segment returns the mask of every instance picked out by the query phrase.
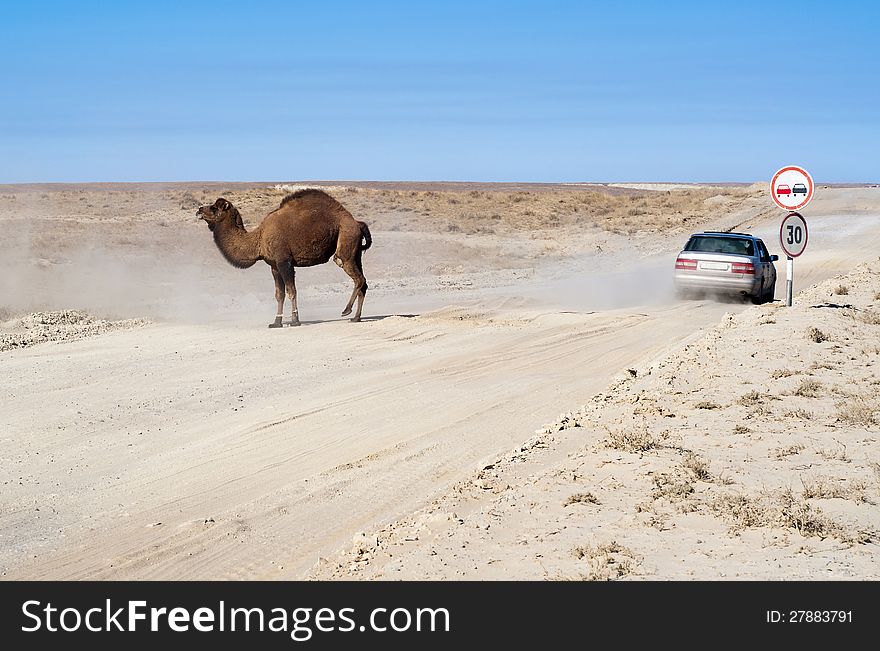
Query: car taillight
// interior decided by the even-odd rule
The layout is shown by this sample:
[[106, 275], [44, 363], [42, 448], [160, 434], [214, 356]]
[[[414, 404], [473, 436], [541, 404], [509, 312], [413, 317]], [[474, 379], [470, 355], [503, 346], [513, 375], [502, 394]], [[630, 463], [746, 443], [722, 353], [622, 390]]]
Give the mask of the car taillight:
[[755, 274], [755, 266], [751, 263], [731, 263], [731, 272], [739, 274]]
[[696, 270], [697, 266], [697, 260], [684, 258], [679, 257], [676, 261], [675, 268], [677, 270]]

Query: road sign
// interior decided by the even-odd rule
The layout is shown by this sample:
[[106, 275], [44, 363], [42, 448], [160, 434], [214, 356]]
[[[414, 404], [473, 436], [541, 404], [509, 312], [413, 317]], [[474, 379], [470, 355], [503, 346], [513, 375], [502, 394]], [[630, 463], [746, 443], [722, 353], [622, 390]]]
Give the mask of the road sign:
[[787, 257], [786, 272], [786, 305], [791, 306], [793, 302], [793, 292], [794, 258], [800, 256], [806, 248], [808, 240], [808, 231], [806, 222], [803, 216], [796, 212], [790, 212], [783, 220], [780, 227], [780, 244]]
[[812, 200], [814, 192], [814, 185], [810, 174], [803, 168], [796, 166], [786, 166], [777, 171], [772, 178], [770, 191], [774, 202], [780, 207], [786, 210], [793, 211], [803, 208]]
[[794, 258], [800, 256], [804, 251], [807, 245], [808, 239], [808, 231], [806, 222], [803, 216], [797, 212], [792, 212], [783, 219], [780, 229], [780, 243], [783, 250], [789, 258]]

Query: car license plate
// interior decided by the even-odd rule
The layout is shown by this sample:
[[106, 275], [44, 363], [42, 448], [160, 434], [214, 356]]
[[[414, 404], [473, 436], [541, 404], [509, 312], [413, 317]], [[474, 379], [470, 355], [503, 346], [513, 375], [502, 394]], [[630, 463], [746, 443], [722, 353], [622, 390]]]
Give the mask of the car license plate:
[[703, 262], [699, 264], [702, 269], [726, 271], [729, 267], [729, 263], [713, 262]]

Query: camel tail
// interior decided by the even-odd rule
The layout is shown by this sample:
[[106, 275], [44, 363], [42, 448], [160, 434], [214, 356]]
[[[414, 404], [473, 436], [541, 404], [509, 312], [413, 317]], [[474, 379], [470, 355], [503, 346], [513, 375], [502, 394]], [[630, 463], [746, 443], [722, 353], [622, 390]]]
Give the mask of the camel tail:
[[370, 231], [366, 223], [359, 221], [358, 222], [364, 242], [361, 246], [360, 250], [364, 251], [370, 248], [372, 244], [372, 239]]

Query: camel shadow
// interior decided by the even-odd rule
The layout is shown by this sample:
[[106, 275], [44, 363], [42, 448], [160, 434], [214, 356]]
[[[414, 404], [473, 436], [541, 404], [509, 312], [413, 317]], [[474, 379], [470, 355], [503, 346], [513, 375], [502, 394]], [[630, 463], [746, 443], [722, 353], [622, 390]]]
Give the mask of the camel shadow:
[[398, 317], [401, 318], [416, 318], [422, 315], [418, 314], [389, 314], [387, 315], [378, 315], [362, 317], [361, 321], [381, 321], [388, 318]]
[[[390, 318], [398, 317], [399, 318], [416, 318], [422, 315], [419, 314], [388, 314], [384, 315], [363, 316], [360, 322], [378, 322]], [[300, 322], [302, 326], [313, 326], [328, 323], [343, 322], [347, 322], [348, 318], [330, 318], [332, 319], [303, 320]], [[289, 322], [284, 322], [284, 328], [290, 327]]]

